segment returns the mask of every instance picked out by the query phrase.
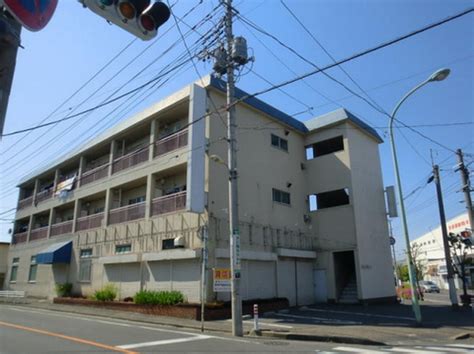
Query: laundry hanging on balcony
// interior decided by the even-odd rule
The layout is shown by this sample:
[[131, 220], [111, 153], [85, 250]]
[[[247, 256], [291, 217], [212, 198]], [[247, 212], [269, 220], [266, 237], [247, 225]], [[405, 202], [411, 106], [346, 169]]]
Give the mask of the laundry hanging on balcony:
[[75, 175], [57, 184], [54, 195], [59, 197], [61, 200], [66, 199], [67, 199], [70, 193], [74, 188], [74, 186], [77, 176]]

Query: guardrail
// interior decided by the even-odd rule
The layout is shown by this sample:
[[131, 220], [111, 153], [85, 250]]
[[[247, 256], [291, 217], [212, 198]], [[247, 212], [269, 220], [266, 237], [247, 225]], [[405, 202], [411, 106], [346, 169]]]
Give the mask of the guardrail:
[[188, 144], [188, 128], [178, 132], [159, 140], [155, 142], [155, 148], [154, 157], [162, 155], [185, 146]]
[[30, 241], [46, 238], [47, 238], [48, 230], [49, 227], [47, 226], [43, 227], [31, 230], [30, 237]]
[[37, 192], [36, 199], [36, 203], [40, 203], [46, 200], [51, 198], [53, 194], [53, 190], [51, 187], [50, 189], [44, 190], [38, 193]]
[[149, 146], [137, 150], [114, 160], [112, 168], [112, 173], [116, 173], [123, 170], [144, 162], [148, 161], [149, 155]]
[[19, 200], [17, 208], [18, 208], [18, 210], [31, 206], [33, 202], [33, 196], [32, 196]]
[[146, 203], [142, 202], [117, 208], [110, 210], [109, 215], [109, 224], [115, 224], [129, 221], [143, 218], [145, 217]]
[[93, 182], [99, 180], [108, 176], [108, 164], [106, 164], [97, 167], [88, 171], [84, 172], [79, 180], [79, 185], [82, 186]]
[[179, 210], [185, 209], [186, 205], [186, 191], [173, 194], [152, 199], [152, 206], [151, 215], [158, 215], [173, 212]]
[[80, 231], [95, 228], [101, 227], [102, 225], [102, 221], [104, 217], [104, 213], [102, 212], [103, 213], [99, 213], [83, 217], [77, 219], [76, 224], [76, 231]]
[[12, 244], [14, 244], [23, 243], [27, 241], [27, 238], [28, 232], [23, 232], [19, 233], [13, 234], [12, 240]]
[[70, 221], [67, 221], [55, 224], [52, 225], [51, 228], [50, 236], [54, 236], [66, 234], [72, 232], [73, 221], [72, 220], [68, 220]]

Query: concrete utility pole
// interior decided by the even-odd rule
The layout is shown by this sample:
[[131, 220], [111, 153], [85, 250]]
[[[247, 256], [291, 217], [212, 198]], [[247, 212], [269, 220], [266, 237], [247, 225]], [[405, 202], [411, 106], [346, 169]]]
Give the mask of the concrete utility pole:
[[240, 237], [239, 224], [238, 201], [237, 171], [236, 150], [236, 137], [235, 133], [236, 127], [236, 122], [234, 100], [235, 83], [234, 80], [234, 68], [232, 56], [233, 48], [232, 11], [232, 0], [226, 0], [226, 6], [225, 31], [227, 46], [226, 57], [227, 55], [227, 109], [228, 158], [229, 178], [229, 220], [230, 242], [231, 288], [232, 322], [232, 334], [235, 336], [243, 336], [242, 315], [242, 303], [240, 293], [240, 279], [241, 275], [240, 270]]
[[3, 133], [4, 124], [7, 110], [10, 92], [13, 79], [16, 62], [17, 51], [20, 44], [20, 39], [21, 25], [9, 16], [5, 11], [3, 13], [0, 5], [0, 138]]
[[453, 307], [458, 307], [457, 295], [454, 280], [454, 274], [450, 252], [450, 249], [448, 239], [448, 233], [446, 223], [447, 225], [445, 214], [443, 199], [442, 195], [441, 182], [439, 172], [439, 165], [433, 165], [433, 175], [436, 188], [439, 209], [441, 230], [442, 230], [443, 243], [447, 270], [447, 277], [449, 288], [449, 294], [451, 303]]
[[470, 228], [474, 230], [474, 211], [472, 203], [471, 194], [471, 189], [469, 176], [469, 172], [464, 164], [463, 153], [461, 149], [457, 149], [456, 153], [458, 157], [458, 161], [459, 163], [456, 171], [461, 171], [462, 188], [464, 195], [468, 217], [470, 224]]

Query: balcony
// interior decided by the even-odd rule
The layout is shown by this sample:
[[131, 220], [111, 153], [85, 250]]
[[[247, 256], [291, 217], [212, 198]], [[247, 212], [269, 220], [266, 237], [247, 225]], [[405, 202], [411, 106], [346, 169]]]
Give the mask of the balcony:
[[117, 208], [110, 211], [109, 214], [109, 224], [116, 224], [143, 218], [145, 217], [146, 203], [142, 202]]
[[116, 173], [120, 171], [124, 170], [141, 163], [148, 161], [149, 155], [149, 147], [147, 146], [144, 148], [142, 148], [114, 160], [112, 168], [112, 173]]
[[28, 197], [19, 201], [18, 204], [17, 210], [23, 209], [32, 205], [33, 201], [33, 196], [29, 196], [31, 197]]
[[96, 181], [106, 177], [108, 176], [108, 165], [106, 164], [83, 173], [80, 179], [80, 186], [84, 186], [85, 185]]
[[85, 230], [101, 227], [102, 225], [102, 221], [104, 217], [104, 213], [102, 212], [103, 213], [99, 213], [83, 217], [77, 219], [76, 224], [76, 231], [80, 231]]
[[63, 222], [60, 223], [54, 224], [51, 227], [51, 231], [50, 236], [56, 236], [65, 234], [73, 232], [72, 231], [73, 221], [71, 220]]
[[188, 129], [183, 129], [185, 130], [180, 131], [169, 136], [159, 140], [155, 142], [155, 147], [154, 158], [159, 156], [180, 148], [186, 146], [188, 143]]
[[14, 244], [23, 243], [27, 241], [27, 238], [28, 232], [20, 232], [22, 233], [17, 233], [13, 235], [12, 240], [12, 244]]
[[152, 206], [151, 215], [158, 215], [173, 212], [180, 210], [185, 209], [186, 205], [186, 191], [176, 193], [161, 197], [154, 198], [152, 202]]
[[42, 227], [35, 229], [31, 230], [30, 237], [30, 241], [32, 241], [47, 238], [48, 230], [48, 226], [44, 226], [46, 227]]
[[51, 198], [53, 194], [53, 192], [52, 188], [50, 188], [37, 193], [36, 198], [36, 203], [40, 203]]

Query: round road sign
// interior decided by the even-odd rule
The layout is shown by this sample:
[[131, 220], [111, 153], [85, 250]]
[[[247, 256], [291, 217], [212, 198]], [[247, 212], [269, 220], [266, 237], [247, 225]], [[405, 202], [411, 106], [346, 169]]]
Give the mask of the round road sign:
[[392, 246], [396, 243], [396, 239], [395, 238], [391, 236], [390, 239], [390, 245], [392, 245]]
[[0, 0], [0, 4], [3, 4], [16, 20], [24, 27], [31, 31], [38, 31], [44, 28], [52, 17], [57, 6], [58, 0]]

